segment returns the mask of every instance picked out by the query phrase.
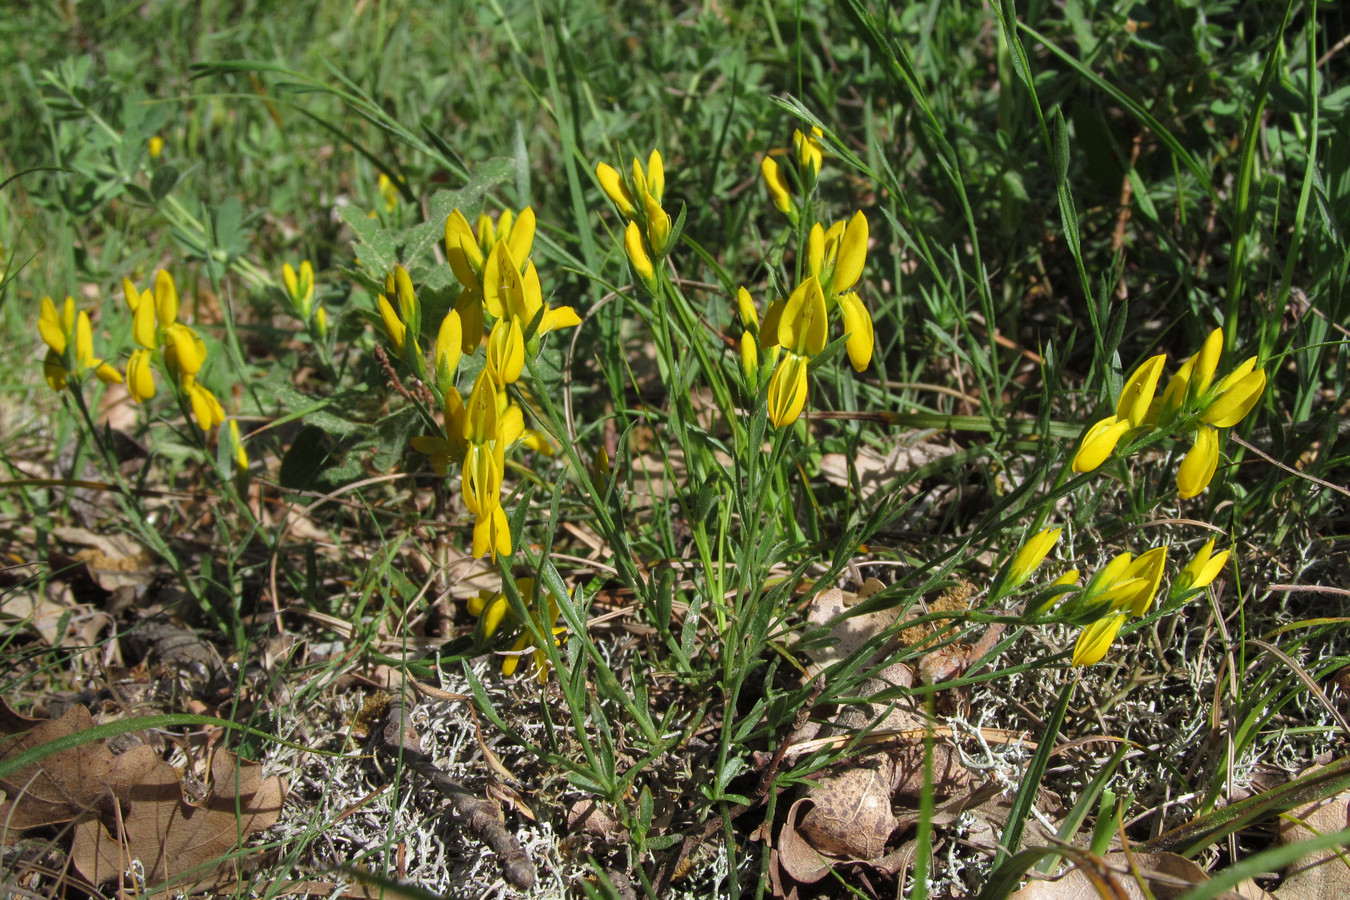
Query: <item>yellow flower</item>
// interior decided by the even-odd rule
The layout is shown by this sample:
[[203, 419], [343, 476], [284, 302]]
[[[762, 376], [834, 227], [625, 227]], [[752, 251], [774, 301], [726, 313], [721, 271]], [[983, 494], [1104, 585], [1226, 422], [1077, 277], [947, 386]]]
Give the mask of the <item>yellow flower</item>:
[[796, 288], [779, 311], [773, 332], [769, 332], [767, 317], [765, 330], [761, 334], [761, 340], [766, 346], [779, 345], [785, 349], [800, 356], [814, 356], [822, 351], [827, 341], [827, 315], [824, 295], [818, 278], [811, 275]]
[[491, 561], [495, 563], [498, 555], [510, 556], [512, 547], [509, 524], [502, 506], [498, 502], [487, 516], [479, 515], [475, 522], [473, 533], [472, 554], [473, 558], [479, 558], [486, 554], [490, 556]]
[[[504, 594], [485, 591], [469, 601], [468, 606], [469, 612], [479, 618], [478, 632], [481, 640], [486, 640], [494, 634], [506, 618], [517, 619]], [[523, 656], [530, 655], [540, 683], [547, 681], [547, 652], [535, 647], [532, 654], [526, 652], [532, 647], [530, 634], [526, 629], [518, 637], [502, 664], [502, 674], [508, 677], [515, 673]], [[558, 603], [550, 592], [547, 599], [546, 620], [542, 630], [550, 631], [555, 638], [566, 634], [566, 627], [555, 625], [561, 612]], [[535, 580], [531, 578], [519, 578], [515, 580], [517, 591], [527, 606], [535, 595]]]
[[497, 320], [489, 336], [486, 354], [486, 369], [500, 389], [518, 380], [523, 370], [525, 349], [521, 328], [517, 319], [511, 317]]
[[759, 366], [759, 344], [754, 334], [749, 331], [744, 331], [741, 336], [740, 351], [742, 366], [748, 382], [753, 390], [757, 389]]
[[652, 258], [661, 259], [669, 249], [672, 226], [670, 216], [660, 207], [664, 191], [664, 167], [659, 152], [653, 149], [645, 171], [638, 159], [634, 158], [631, 168], [631, 179], [627, 184], [617, 170], [603, 162], [597, 165], [596, 176], [606, 194], [629, 223], [625, 233], [625, 249], [635, 272], [649, 290], [653, 290], [655, 282]]
[[827, 231], [817, 222], [808, 233], [807, 271], [821, 282], [827, 313], [837, 305], [842, 309], [845, 330], [847, 334], [846, 351], [856, 371], [863, 371], [869, 365], [874, 346], [873, 322], [868, 311], [852, 288], [857, 284], [865, 265], [869, 228], [867, 218], [859, 210], [848, 223], [836, 222]]
[[326, 310], [323, 306], [319, 306], [314, 317], [315, 332], [321, 340], [327, 338], [328, 328], [328, 324]]
[[467, 444], [464, 437], [465, 419], [465, 407], [457, 390], [453, 386], [445, 391], [444, 414], [444, 436], [418, 436], [413, 438], [411, 442], [415, 450], [428, 456], [434, 471], [444, 478], [451, 463], [463, 461], [467, 451]]
[[1082, 439], [1072, 462], [1072, 471], [1079, 473], [1094, 472], [1114, 450], [1121, 437], [1133, 428], [1128, 420], [1121, 420], [1113, 415], [1094, 424], [1086, 433]]
[[53, 390], [65, 390], [70, 378], [80, 378], [91, 369], [103, 383], [120, 383], [123, 379], [121, 374], [110, 365], [94, 357], [94, 353], [91, 323], [85, 311], [76, 312], [73, 298], [67, 297], [60, 314], [50, 297], [44, 297], [40, 307], [38, 326], [39, 334], [49, 348], [44, 360], [44, 376]]
[[181, 323], [174, 322], [164, 329], [164, 360], [170, 374], [178, 378], [186, 389], [186, 379], [194, 377], [200, 370], [206, 358], [206, 348], [204, 343], [194, 330]]
[[1144, 424], [1153, 401], [1166, 357], [1162, 355], [1157, 355], [1145, 361], [1139, 368], [1134, 371], [1124, 385], [1116, 406], [1116, 419], [1130, 422], [1131, 428], [1138, 427]]
[[1229, 558], [1231, 552], [1226, 550], [1214, 555], [1215, 538], [1211, 538], [1192, 558], [1182, 569], [1174, 580], [1168, 595], [1169, 600], [1181, 599], [1191, 592], [1206, 587], [1221, 573]]
[[156, 135], [149, 138], [148, 145], [149, 153], [152, 159], [157, 159], [161, 154], [163, 150], [164, 144], [162, 137]]
[[133, 351], [128, 362], [126, 372], [126, 380], [129, 392], [135, 402], [141, 403], [153, 397], [156, 392], [153, 376], [153, 370], [151, 366], [153, 351], [145, 348], [139, 348]]
[[619, 171], [607, 164], [602, 162], [597, 165], [596, 175], [602, 189], [623, 216], [631, 220], [636, 216], [636, 209], [632, 194]]
[[808, 134], [794, 129], [793, 142], [799, 172], [805, 190], [809, 193], [817, 181], [823, 162], [823, 150], [820, 139], [824, 135], [820, 127], [812, 127]]
[[386, 213], [392, 213], [398, 206], [400, 195], [398, 187], [384, 172], [378, 174], [377, 185], [379, 193], [384, 203]]
[[453, 308], [445, 316], [438, 331], [435, 348], [435, 369], [437, 385], [443, 394], [453, 388], [455, 372], [461, 359], [462, 351], [462, 328], [459, 314]]
[[510, 242], [502, 241], [496, 244], [485, 261], [482, 274], [483, 305], [495, 318], [514, 318], [523, 337], [525, 330], [538, 318], [538, 327], [533, 336], [541, 336], [555, 329], [578, 326], [582, 322], [572, 307], [551, 308], [543, 300], [541, 284], [534, 261], [527, 261], [522, 272], [516, 262], [517, 258]]
[[478, 217], [476, 230], [470, 227], [467, 219], [459, 209], [455, 208], [447, 219], [445, 230], [445, 239], [447, 258], [457, 279], [464, 288], [478, 296], [483, 293], [482, 279], [486, 261], [498, 243], [505, 243], [509, 247], [511, 259], [519, 263], [528, 262], [536, 229], [536, 218], [532, 208], [526, 207], [515, 215], [508, 209], [502, 211], [495, 226], [486, 213]]
[[223, 424], [225, 420], [224, 410], [215, 395], [208, 389], [197, 383], [193, 376], [184, 376], [183, 388], [187, 394], [195, 418], [200, 428], [204, 431], [209, 432], [213, 426]]
[[1215, 398], [1207, 407], [1201, 416], [1202, 421], [1216, 427], [1232, 427], [1242, 420], [1255, 406], [1264, 390], [1266, 382], [1264, 370], [1255, 368], [1257, 357], [1251, 357], [1221, 381], [1215, 388]]
[[761, 163], [761, 170], [764, 181], [774, 205], [780, 212], [791, 219], [794, 212], [793, 202], [790, 189], [779, 167], [773, 158], [766, 155]]
[[406, 342], [406, 327], [398, 317], [393, 308], [384, 294], [378, 294], [377, 303], [385, 331], [399, 358], [403, 358]]
[[1087, 626], [1080, 635], [1074, 647], [1071, 662], [1074, 667], [1091, 665], [1101, 661], [1123, 625], [1127, 615], [1123, 612], [1107, 616]]
[[1218, 432], [1216, 428], [1202, 424], [1197, 431], [1193, 446], [1185, 455], [1177, 471], [1176, 481], [1180, 498], [1188, 499], [1201, 493], [1210, 482], [1215, 474], [1219, 458]]
[[1062, 532], [1062, 528], [1048, 528], [1034, 535], [1025, 542], [1014, 558], [1008, 573], [1006, 585], [1008, 589], [1014, 589], [1026, 581], [1035, 569], [1039, 567], [1058, 541]]
[[1215, 328], [1207, 337], [1200, 351], [1187, 360], [1169, 382], [1163, 393], [1160, 415], [1160, 421], [1164, 424], [1170, 423], [1183, 413], [1190, 405], [1209, 390], [1222, 351], [1223, 341], [1223, 330]]
[[635, 274], [648, 290], [655, 293], [656, 289], [656, 277], [653, 263], [645, 247], [641, 231], [636, 221], [630, 221], [625, 232], [625, 249]]
[[1092, 579], [1084, 591], [1083, 606], [1088, 609], [1103, 607], [1110, 612], [1127, 612], [1135, 616], [1142, 615], [1150, 605], [1160, 583], [1165, 566], [1167, 546], [1151, 549], [1135, 559], [1128, 551], [1118, 555]]
[[283, 264], [283, 280], [289, 298], [297, 314], [305, 321], [309, 320], [314, 292], [314, 279], [312, 267], [309, 261], [305, 260], [301, 263], [299, 273], [288, 263]]
[[870, 363], [874, 347], [874, 328], [872, 318], [856, 293], [850, 291], [838, 296], [837, 300], [843, 313], [843, 320], [846, 333], [846, 352], [855, 370], [862, 373]]
[[782, 428], [792, 424], [800, 415], [805, 403], [807, 392], [807, 372], [808, 360], [789, 351], [775, 369], [770, 380], [767, 399], [768, 407], [768, 417], [775, 427]]

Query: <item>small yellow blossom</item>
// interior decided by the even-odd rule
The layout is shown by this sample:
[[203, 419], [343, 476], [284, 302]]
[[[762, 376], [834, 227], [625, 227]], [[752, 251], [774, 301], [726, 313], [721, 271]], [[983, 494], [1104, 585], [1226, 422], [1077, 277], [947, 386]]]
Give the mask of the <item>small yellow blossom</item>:
[[1111, 455], [1122, 436], [1133, 428], [1129, 421], [1110, 416], [1094, 424], [1084, 435], [1072, 462], [1072, 470], [1080, 474], [1094, 471]]
[[770, 379], [768, 391], [768, 417], [775, 427], [782, 428], [792, 424], [800, 415], [805, 403], [807, 392], [807, 359], [789, 351], [775, 369]]
[[78, 379], [91, 370], [102, 381], [109, 384], [122, 382], [122, 375], [110, 365], [95, 357], [91, 323], [87, 313], [81, 309], [77, 315], [73, 298], [67, 297], [60, 313], [50, 297], [44, 297], [40, 307], [38, 326], [40, 336], [48, 348], [43, 364], [45, 378], [53, 389], [59, 391], [67, 387], [68, 379]]
[[761, 170], [764, 181], [774, 205], [780, 212], [791, 219], [794, 213], [793, 201], [790, 189], [778, 165], [771, 156], [766, 155], [761, 164]]
[[283, 264], [283, 280], [288, 296], [297, 315], [307, 322], [310, 316], [314, 291], [314, 278], [312, 266], [308, 260], [303, 260], [298, 272], [288, 263]]
[[162, 152], [164, 145], [164, 140], [158, 134], [149, 138], [148, 144], [149, 154], [152, 159], [158, 159]]
[[1219, 456], [1218, 432], [1216, 428], [1208, 425], [1201, 425], [1197, 431], [1193, 446], [1185, 455], [1177, 470], [1176, 481], [1180, 498], [1188, 499], [1198, 495], [1207, 487], [1216, 472]]
[[1134, 371], [1124, 385], [1116, 406], [1116, 419], [1130, 422], [1131, 427], [1138, 427], [1144, 424], [1153, 401], [1166, 357], [1162, 355], [1157, 355], [1145, 361], [1139, 368]]
[[656, 276], [653, 263], [645, 247], [641, 231], [636, 222], [630, 221], [626, 229], [624, 243], [626, 252], [635, 274], [648, 290], [654, 293], [656, 289]]
[[1007, 578], [1007, 589], [1014, 589], [1024, 583], [1041, 564], [1057, 543], [1062, 532], [1062, 528], [1050, 528], [1039, 532], [1026, 541], [1013, 559]]
[[1242, 420], [1255, 406], [1263, 393], [1266, 382], [1264, 370], [1255, 368], [1257, 357], [1251, 357], [1221, 381], [1214, 389], [1215, 398], [1207, 407], [1201, 417], [1203, 422], [1216, 427], [1232, 427]]
[[1109, 615], [1090, 624], [1083, 631], [1075, 644], [1070, 665], [1077, 666], [1092, 665], [1101, 661], [1123, 625], [1127, 616], [1123, 612]]
[[377, 183], [378, 191], [383, 201], [386, 213], [391, 213], [397, 208], [400, 197], [399, 187], [382, 171], [378, 176]]
[[1208, 586], [1221, 573], [1229, 558], [1231, 551], [1225, 550], [1217, 554], [1212, 553], [1217, 539], [1211, 538], [1192, 558], [1182, 569], [1174, 580], [1168, 594], [1168, 600], [1180, 600], [1192, 591], [1198, 590]]
[[793, 142], [799, 173], [805, 190], [809, 193], [816, 183], [823, 164], [823, 149], [820, 139], [824, 135], [820, 127], [812, 127], [808, 134], [794, 129]]
[[240, 471], [247, 471], [249, 467], [249, 458], [241, 436], [237, 419], [230, 419], [228, 424], [231, 443], [234, 448], [234, 461]]

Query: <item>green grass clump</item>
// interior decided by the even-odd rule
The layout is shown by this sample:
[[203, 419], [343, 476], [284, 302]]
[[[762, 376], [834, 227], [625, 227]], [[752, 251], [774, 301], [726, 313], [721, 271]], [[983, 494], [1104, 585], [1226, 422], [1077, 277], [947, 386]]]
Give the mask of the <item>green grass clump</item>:
[[[213, 716], [170, 719], [184, 768], [219, 741], [289, 778], [292, 793], [239, 889], [274, 896], [296, 881], [401, 883], [440, 895], [501, 884], [496, 856], [458, 848], [496, 828], [441, 817], [422, 753], [467, 792], [505, 805], [505, 830], [534, 861], [540, 895], [807, 895], [1004, 896], [1033, 870], [1045, 876], [1121, 844], [1197, 859], [1216, 881], [1257, 874], [1273, 889], [1287, 862], [1259, 823], [1345, 788], [1341, 767], [1293, 780], [1346, 726], [1327, 692], [1350, 655], [1335, 574], [1345, 563], [1347, 336], [1342, 12], [1312, 5], [1198, 1], [1164, 11], [1080, 4], [873, 4], [851, 1], [725, 7], [494, 4], [450, 15], [438, 4], [83, 5], [22, 14], [0, 50], [6, 176], [0, 192], [0, 346], [11, 361], [4, 402], [0, 694], [11, 707], [48, 707], [66, 695], [115, 713]], [[153, 635], [171, 619], [216, 654], [200, 679], [168, 673]], [[387, 740], [374, 689], [422, 691], [403, 756]], [[856, 801], [880, 816], [834, 832], [823, 811]], [[866, 800], [834, 793], [872, 770], [890, 773]], [[60, 878], [19, 866], [23, 889], [57, 892]], [[952, 811], [982, 788], [1004, 800]]]

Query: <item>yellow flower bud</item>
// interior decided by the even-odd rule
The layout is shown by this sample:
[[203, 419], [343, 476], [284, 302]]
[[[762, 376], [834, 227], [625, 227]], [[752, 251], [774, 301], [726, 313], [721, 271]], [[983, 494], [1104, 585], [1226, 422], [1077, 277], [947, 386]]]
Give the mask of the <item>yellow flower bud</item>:
[[656, 287], [656, 275], [652, 261], [644, 245], [642, 233], [636, 222], [630, 222], [625, 232], [625, 249], [635, 274], [648, 290], [655, 293]]
[[790, 189], [778, 165], [772, 157], [766, 155], [761, 164], [761, 170], [764, 181], [774, 205], [782, 214], [790, 216], [793, 210], [793, 203]]
[[767, 399], [769, 419], [776, 428], [782, 428], [792, 424], [799, 417], [804, 406], [807, 394], [807, 359], [792, 353], [788, 353], [773, 373], [770, 380]]

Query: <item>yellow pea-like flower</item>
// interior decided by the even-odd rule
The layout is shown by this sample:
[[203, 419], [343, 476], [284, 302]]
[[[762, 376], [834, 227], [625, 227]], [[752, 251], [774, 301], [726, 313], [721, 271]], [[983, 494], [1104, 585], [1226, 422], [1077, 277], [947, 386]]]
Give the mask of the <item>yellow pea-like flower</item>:
[[791, 191], [779, 167], [773, 158], [766, 155], [761, 164], [761, 172], [772, 201], [775, 207], [783, 214], [790, 217], [793, 212], [793, 204]]
[[1094, 424], [1085, 434], [1080, 443], [1071, 465], [1073, 472], [1086, 473], [1096, 470], [1109, 457], [1124, 434], [1131, 430], [1132, 426], [1128, 420], [1111, 416]]
[[1221, 381], [1215, 388], [1216, 397], [1200, 416], [1203, 422], [1216, 427], [1232, 427], [1242, 420], [1255, 406], [1263, 393], [1266, 383], [1264, 370], [1255, 368], [1257, 357], [1251, 357]]
[[1029, 538], [1018, 551], [1009, 570], [1006, 586], [1010, 589], [1015, 588], [1025, 582], [1035, 569], [1039, 567], [1058, 541], [1063, 528], [1050, 528], [1041, 531]]
[[1122, 627], [1126, 618], [1125, 613], [1118, 613], [1100, 619], [1086, 627], [1080, 635], [1075, 645], [1070, 664], [1076, 667], [1090, 665], [1101, 661]]
[[1215, 427], [1203, 425], [1197, 430], [1193, 446], [1185, 455], [1177, 471], [1176, 479], [1179, 495], [1182, 499], [1188, 499], [1199, 494], [1208, 486], [1216, 471], [1219, 458], [1218, 433]]
[[1157, 355], [1147, 360], [1133, 372], [1124, 385], [1116, 406], [1116, 418], [1130, 423], [1131, 427], [1137, 427], [1144, 424], [1155, 395], [1166, 357], [1162, 355]]
[[808, 389], [807, 384], [807, 359], [789, 352], [775, 369], [771, 377], [767, 394], [768, 416], [776, 428], [782, 428], [792, 424], [800, 415], [805, 403]]

